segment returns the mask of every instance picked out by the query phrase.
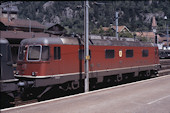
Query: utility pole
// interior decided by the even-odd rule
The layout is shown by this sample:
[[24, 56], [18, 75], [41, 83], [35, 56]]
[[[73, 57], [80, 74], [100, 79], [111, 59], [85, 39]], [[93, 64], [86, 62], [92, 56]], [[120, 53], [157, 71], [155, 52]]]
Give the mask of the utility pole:
[[167, 26], [167, 50], [169, 47], [169, 34], [168, 23]]
[[166, 22], [168, 18], [167, 17], [166, 15], [164, 18], [165, 22], [165, 26], [167, 34], [166, 37], [167, 35], [167, 50], [169, 46], [169, 38], [168, 40], [169, 36], [169, 31], [167, 22]]
[[31, 22], [30, 18], [27, 18], [28, 21], [29, 19], [29, 31], [31, 34]]
[[156, 16], [153, 16], [152, 23], [152, 29], [155, 35], [155, 44], [159, 43], [158, 42], [157, 33], [157, 23], [155, 17]]
[[116, 11], [116, 16], [115, 14], [116, 18], [116, 36], [117, 40], [119, 40], [118, 31], [118, 11]]
[[88, 92], [89, 90], [89, 58], [90, 60], [89, 51], [89, 42], [88, 44], [89, 40], [89, 14], [88, 7], [89, 9], [89, 4], [88, 0], [87, 0], [83, 3], [85, 4], [84, 7], [85, 11], [84, 9], [84, 21], [85, 19], [84, 23], [85, 27], [84, 28], [84, 32], [85, 36], [84, 40], [85, 44], [84, 49], [85, 55], [84, 53], [85, 57], [84, 56], [85, 59], [85, 90], [84, 88], [85, 92]]

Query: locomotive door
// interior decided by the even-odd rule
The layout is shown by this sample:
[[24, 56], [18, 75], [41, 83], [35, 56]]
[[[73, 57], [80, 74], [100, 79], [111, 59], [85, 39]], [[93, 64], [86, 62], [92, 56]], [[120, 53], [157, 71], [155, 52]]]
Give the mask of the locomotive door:
[[[59, 64], [61, 59], [61, 47], [58, 46], [59, 47], [55, 46], [57, 47], [54, 47], [54, 63], [53, 61], [54, 65], [52, 65], [52, 69], [53, 67], [55, 72], [53, 73], [58, 74], [60, 73], [59, 65], [61, 64]], [[54, 69], [54, 67], [55, 67], [55, 68]]]

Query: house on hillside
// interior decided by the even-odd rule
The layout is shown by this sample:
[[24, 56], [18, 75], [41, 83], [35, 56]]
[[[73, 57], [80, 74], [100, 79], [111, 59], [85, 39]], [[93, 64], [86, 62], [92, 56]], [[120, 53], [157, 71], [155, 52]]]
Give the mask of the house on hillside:
[[[155, 35], [157, 35], [157, 42], [160, 50], [161, 49], [162, 49], [167, 46], [167, 36], [166, 35], [162, 33], [158, 34], [157, 31], [157, 23], [155, 17], [156, 16], [153, 16], [152, 23], [151, 27], [152, 25], [152, 31], [150, 32], [134, 32], [134, 35], [135, 33], [137, 37], [145, 38], [148, 39], [146, 40], [150, 42], [155, 43]], [[169, 41], [168, 45], [169, 44], [170, 47], [170, 41]], [[170, 40], [170, 37], [168, 39]]]
[[0, 16], [5, 18], [12, 19], [17, 19], [18, 18], [17, 13], [18, 15], [18, 11], [19, 11], [17, 6], [3, 7], [3, 4], [0, 11], [1, 16], [0, 14]]
[[[135, 33], [137, 37], [140, 37], [147, 38], [147, 41], [155, 43], [155, 33], [153, 32], [134, 32], [134, 35]], [[158, 41], [159, 42], [160, 37], [158, 33], [157, 35]]]
[[[125, 26], [118, 26], [118, 33], [124, 32], [128, 32], [131, 33], [129, 29]], [[116, 26], [112, 26], [112, 28], [115, 32], [116, 30]]]
[[[125, 26], [118, 26], [118, 29], [119, 37], [126, 38], [133, 38], [134, 37], [132, 32]], [[116, 30], [116, 26], [112, 26], [112, 25], [109, 27], [102, 27], [101, 30], [103, 30], [106, 34], [104, 35], [107, 35], [107, 31], [109, 35], [110, 33], [113, 34], [111, 33], [115, 34]]]
[[65, 28], [59, 24], [53, 23], [46, 23], [45, 26], [45, 33], [47, 33], [55, 35], [62, 35], [66, 33], [67, 32]]
[[[131, 33], [129, 29], [125, 26], [118, 26], [118, 33], [124, 32], [128, 32]], [[103, 32], [104, 31], [109, 31], [107, 30], [111, 29], [115, 31], [116, 31], [116, 26], [113, 26], [109, 27], [102, 27]]]

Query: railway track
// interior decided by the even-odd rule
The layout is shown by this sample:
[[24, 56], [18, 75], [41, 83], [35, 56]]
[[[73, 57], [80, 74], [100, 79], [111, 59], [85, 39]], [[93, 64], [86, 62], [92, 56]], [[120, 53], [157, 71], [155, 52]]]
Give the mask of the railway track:
[[15, 101], [15, 106], [19, 106], [28, 104], [38, 102], [38, 100], [37, 99], [33, 99], [25, 101], [20, 100], [22, 99], [16, 98]]
[[165, 75], [170, 74], [170, 59], [160, 59], [161, 69], [158, 73], [159, 73], [159, 76], [161, 76]]
[[[162, 68], [161, 69], [158, 73], [158, 76], [163, 76], [169, 74], [170, 74], [170, 59], [161, 59], [160, 62]], [[24, 101], [20, 100], [22, 99], [16, 98], [15, 101], [15, 106], [19, 106], [28, 104], [38, 102], [38, 101], [39, 100], [35, 99]], [[60, 97], [62, 97], [61, 95]]]

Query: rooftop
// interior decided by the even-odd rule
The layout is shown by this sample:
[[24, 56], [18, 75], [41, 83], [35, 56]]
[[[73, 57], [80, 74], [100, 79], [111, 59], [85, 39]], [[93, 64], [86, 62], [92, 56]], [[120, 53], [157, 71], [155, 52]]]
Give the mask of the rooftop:
[[13, 26], [18, 27], [29, 27], [30, 21], [31, 23], [31, 28], [36, 28], [45, 29], [45, 26], [36, 21], [32, 20], [24, 19], [13, 19], [10, 21], [8, 21], [8, 18], [6, 18], [0, 17], [0, 22], [4, 24], [6, 26], [11, 26], [15, 27]]
[[16, 31], [1, 31], [1, 33], [0, 38], [15, 39], [22, 39], [36, 37], [50, 37], [48, 36], [53, 37], [57, 37], [54, 35], [50, 35], [46, 33], [39, 33], [33, 32], [29, 33], [31, 32]]

